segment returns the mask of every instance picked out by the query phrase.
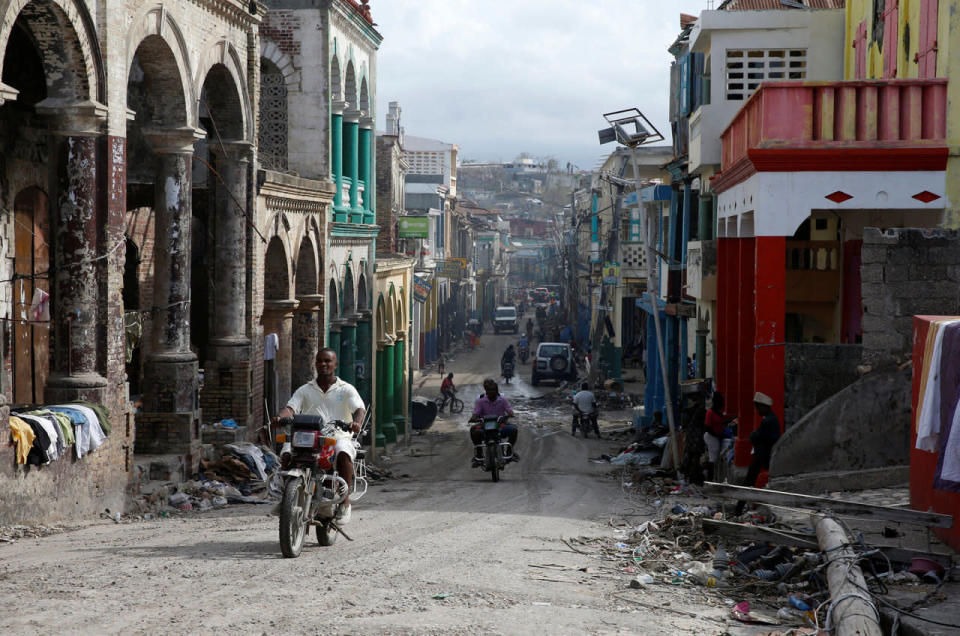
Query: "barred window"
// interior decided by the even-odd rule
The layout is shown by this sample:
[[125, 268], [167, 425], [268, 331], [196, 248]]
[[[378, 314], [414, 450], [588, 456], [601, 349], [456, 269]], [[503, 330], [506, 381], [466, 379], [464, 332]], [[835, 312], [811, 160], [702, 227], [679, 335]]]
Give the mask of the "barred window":
[[259, 109], [258, 136], [258, 152], [261, 166], [266, 169], [282, 171], [287, 170], [288, 120], [287, 88], [285, 78], [276, 66], [267, 60], [262, 60], [261, 71], [261, 87]]
[[807, 62], [805, 49], [751, 49], [747, 50], [726, 50], [726, 100], [745, 101], [764, 80], [780, 81], [787, 80], [801, 80], [806, 78]]

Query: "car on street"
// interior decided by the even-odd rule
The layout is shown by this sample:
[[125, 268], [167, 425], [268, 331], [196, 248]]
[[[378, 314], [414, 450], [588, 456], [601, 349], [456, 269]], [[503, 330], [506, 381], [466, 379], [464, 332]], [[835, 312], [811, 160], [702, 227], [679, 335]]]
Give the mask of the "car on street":
[[496, 308], [494, 316], [494, 324], [495, 334], [501, 331], [511, 331], [515, 334], [518, 333], [519, 326], [517, 309], [513, 306], [500, 306]]
[[534, 361], [531, 380], [531, 385], [536, 386], [543, 380], [555, 380], [559, 383], [563, 381], [576, 381], [577, 374], [572, 349], [568, 343], [550, 342], [545, 342], [538, 345]]

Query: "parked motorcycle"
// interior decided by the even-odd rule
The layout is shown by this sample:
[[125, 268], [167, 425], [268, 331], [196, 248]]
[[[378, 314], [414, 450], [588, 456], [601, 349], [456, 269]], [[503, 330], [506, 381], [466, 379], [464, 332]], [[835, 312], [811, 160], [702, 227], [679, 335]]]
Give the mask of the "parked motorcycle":
[[514, 374], [515, 364], [510, 361], [503, 361], [501, 365], [501, 375], [504, 377], [506, 384], [510, 384], [510, 380]]
[[475, 450], [481, 449], [482, 460], [474, 464], [491, 473], [492, 482], [499, 482], [500, 473], [513, 458], [512, 445], [506, 440], [501, 438], [501, 418], [494, 416], [488, 416], [483, 419], [482, 426], [482, 443]]
[[[337, 429], [350, 431], [350, 424], [340, 421], [325, 422], [321, 416], [298, 415], [280, 420], [279, 425], [290, 429], [280, 455], [282, 469], [279, 473], [283, 483], [280, 510], [279, 536], [282, 554], [287, 558], [294, 558], [300, 555], [309, 526], [315, 526], [317, 539], [321, 546], [333, 545], [338, 534], [343, 534], [348, 540], [352, 540], [335, 521], [343, 502], [349, 493], [353, 502], [360, 499], [367, 491], [364, 451], [359, 448], [354, 463], [354, 485], [352, 494], [348, 490], [347, 480], [337, 473], [335, 451]], [[367, 422], [366, 418], [360, 436]]]

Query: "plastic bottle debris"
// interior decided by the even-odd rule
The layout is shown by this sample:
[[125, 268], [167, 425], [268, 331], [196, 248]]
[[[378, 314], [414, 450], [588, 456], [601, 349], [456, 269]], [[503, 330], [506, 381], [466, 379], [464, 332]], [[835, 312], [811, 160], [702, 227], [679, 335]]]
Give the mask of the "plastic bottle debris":
[[806, 602], [800, 598], [792, 594], [789, 598], [790, 605], [796, 609], [804, 612], [809, 611], [813, 608]]

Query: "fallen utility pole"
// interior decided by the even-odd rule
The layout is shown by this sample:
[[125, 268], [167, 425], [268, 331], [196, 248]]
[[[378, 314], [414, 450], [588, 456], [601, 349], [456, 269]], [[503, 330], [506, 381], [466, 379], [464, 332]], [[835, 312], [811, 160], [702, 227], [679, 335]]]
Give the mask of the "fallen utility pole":
[[711, 482], [706, 482], [702, 488], [703, 493], [725, 498], [785, 507], [821, 511], [829, 511], [841, 516], [863, 517], [878, 520], [911, 524], [930, 527], [951, 528], [953, 524], [953, 517], [948, 515], [887, 506], [882, 506], [779, 491]]
[[835, 636], [882, 636], [879, 620], [879, 612], [870, 597], [856, 554], [849, 546], [852, 540], [834, 519], [818, 515], [812, 515], [811, 520], [815, 527], [819, 545], [828, 564], [827, 577], [831, 598], [826, 629], [830, 630]]

